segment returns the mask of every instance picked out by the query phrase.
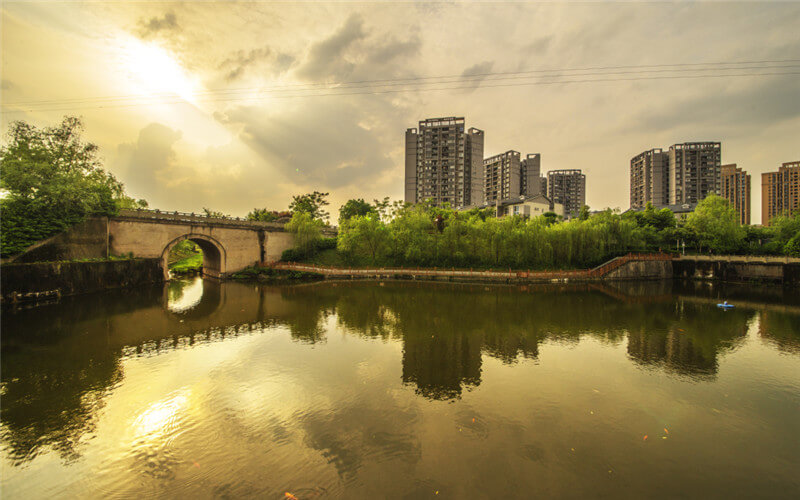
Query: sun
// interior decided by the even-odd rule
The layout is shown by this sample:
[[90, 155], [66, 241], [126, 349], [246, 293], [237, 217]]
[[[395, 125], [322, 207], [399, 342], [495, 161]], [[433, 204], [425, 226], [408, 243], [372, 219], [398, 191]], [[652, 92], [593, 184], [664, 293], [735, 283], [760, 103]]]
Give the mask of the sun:
[[168, 101], [177, 97], [196, 105], [196, 94], [198, 87], [196, 82], [181, 65], [167, 50], [154, 43], [148, 43], [132, 37], [126, 37], [120, 41], [118, 59], [123, 75], [139, 95], [153, 97], [154, 102]]

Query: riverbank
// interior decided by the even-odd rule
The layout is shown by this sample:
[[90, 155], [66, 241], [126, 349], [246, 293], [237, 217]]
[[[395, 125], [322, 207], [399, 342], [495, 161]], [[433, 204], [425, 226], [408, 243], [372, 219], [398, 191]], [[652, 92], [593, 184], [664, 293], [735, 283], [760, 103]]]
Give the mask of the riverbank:
[[581, 282], [624, 280], [682, 279], [734, 282], [781, 284], [787, 286], [800, 286], [800, 258], [761, 256], [674, 256], [670, 254], [631, 254], [612, 259], [593, 269], [557, 270], [515, 270], [400, 267], [347, 267], [329, 266], [307, 263], [280, 262], [272, 264], [273, 269], [308, 272], [321, 274], [327, 279], [388, 279], [475, 282], [514, 283]]

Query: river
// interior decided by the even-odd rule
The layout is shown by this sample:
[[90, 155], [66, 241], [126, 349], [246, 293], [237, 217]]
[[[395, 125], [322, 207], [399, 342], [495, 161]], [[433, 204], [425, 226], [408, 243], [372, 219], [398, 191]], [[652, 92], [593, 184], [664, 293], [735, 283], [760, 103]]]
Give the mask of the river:
[[[57, 303], [3, 310], [0, 429], [3, 498], [169, 497], [174, 498], [565, 498], [610, 497], [645, 498], [798, 498], [800, 485], [800, 292], [779, 287], [663, 282], [586, 285], [491, 286], [417, 282], [325, 282], [285, 286], [217, 282], [198, 278], [103, 294], [63, 298]], [[726, 311], [715, 307], [724, 298], [738, 307]]]

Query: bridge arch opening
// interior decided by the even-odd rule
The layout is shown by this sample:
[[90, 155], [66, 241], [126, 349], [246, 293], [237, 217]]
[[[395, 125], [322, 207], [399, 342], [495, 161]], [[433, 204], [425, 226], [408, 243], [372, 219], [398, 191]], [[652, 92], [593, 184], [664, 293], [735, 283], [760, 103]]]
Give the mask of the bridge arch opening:
[[169, 265], [169, 259], [170, 253], [176, 245], [183, 241], [188, 240], [196, 244], [202, 252], [202, 265], [201, 276], [205, 277], [218, 278], [223, 277], [226, 271], [226, 253], [224, 247], [215, 239], [205, 235], [193, 234], [189, 234], [178, 237], [167, 244], [162, 254], [162, 265], [164, 272], [165, 280], [170, 280]]

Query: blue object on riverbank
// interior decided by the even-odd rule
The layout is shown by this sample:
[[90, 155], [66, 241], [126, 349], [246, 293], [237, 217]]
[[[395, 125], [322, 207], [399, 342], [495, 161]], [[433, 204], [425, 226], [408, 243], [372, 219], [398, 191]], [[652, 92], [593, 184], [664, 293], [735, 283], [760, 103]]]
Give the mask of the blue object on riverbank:
[[731, 309], [735, 307], [733, 304], [729, 304], [726, 302], [722, 303], [718, 303], [717, 306], [718, 307], [724, 309]]

